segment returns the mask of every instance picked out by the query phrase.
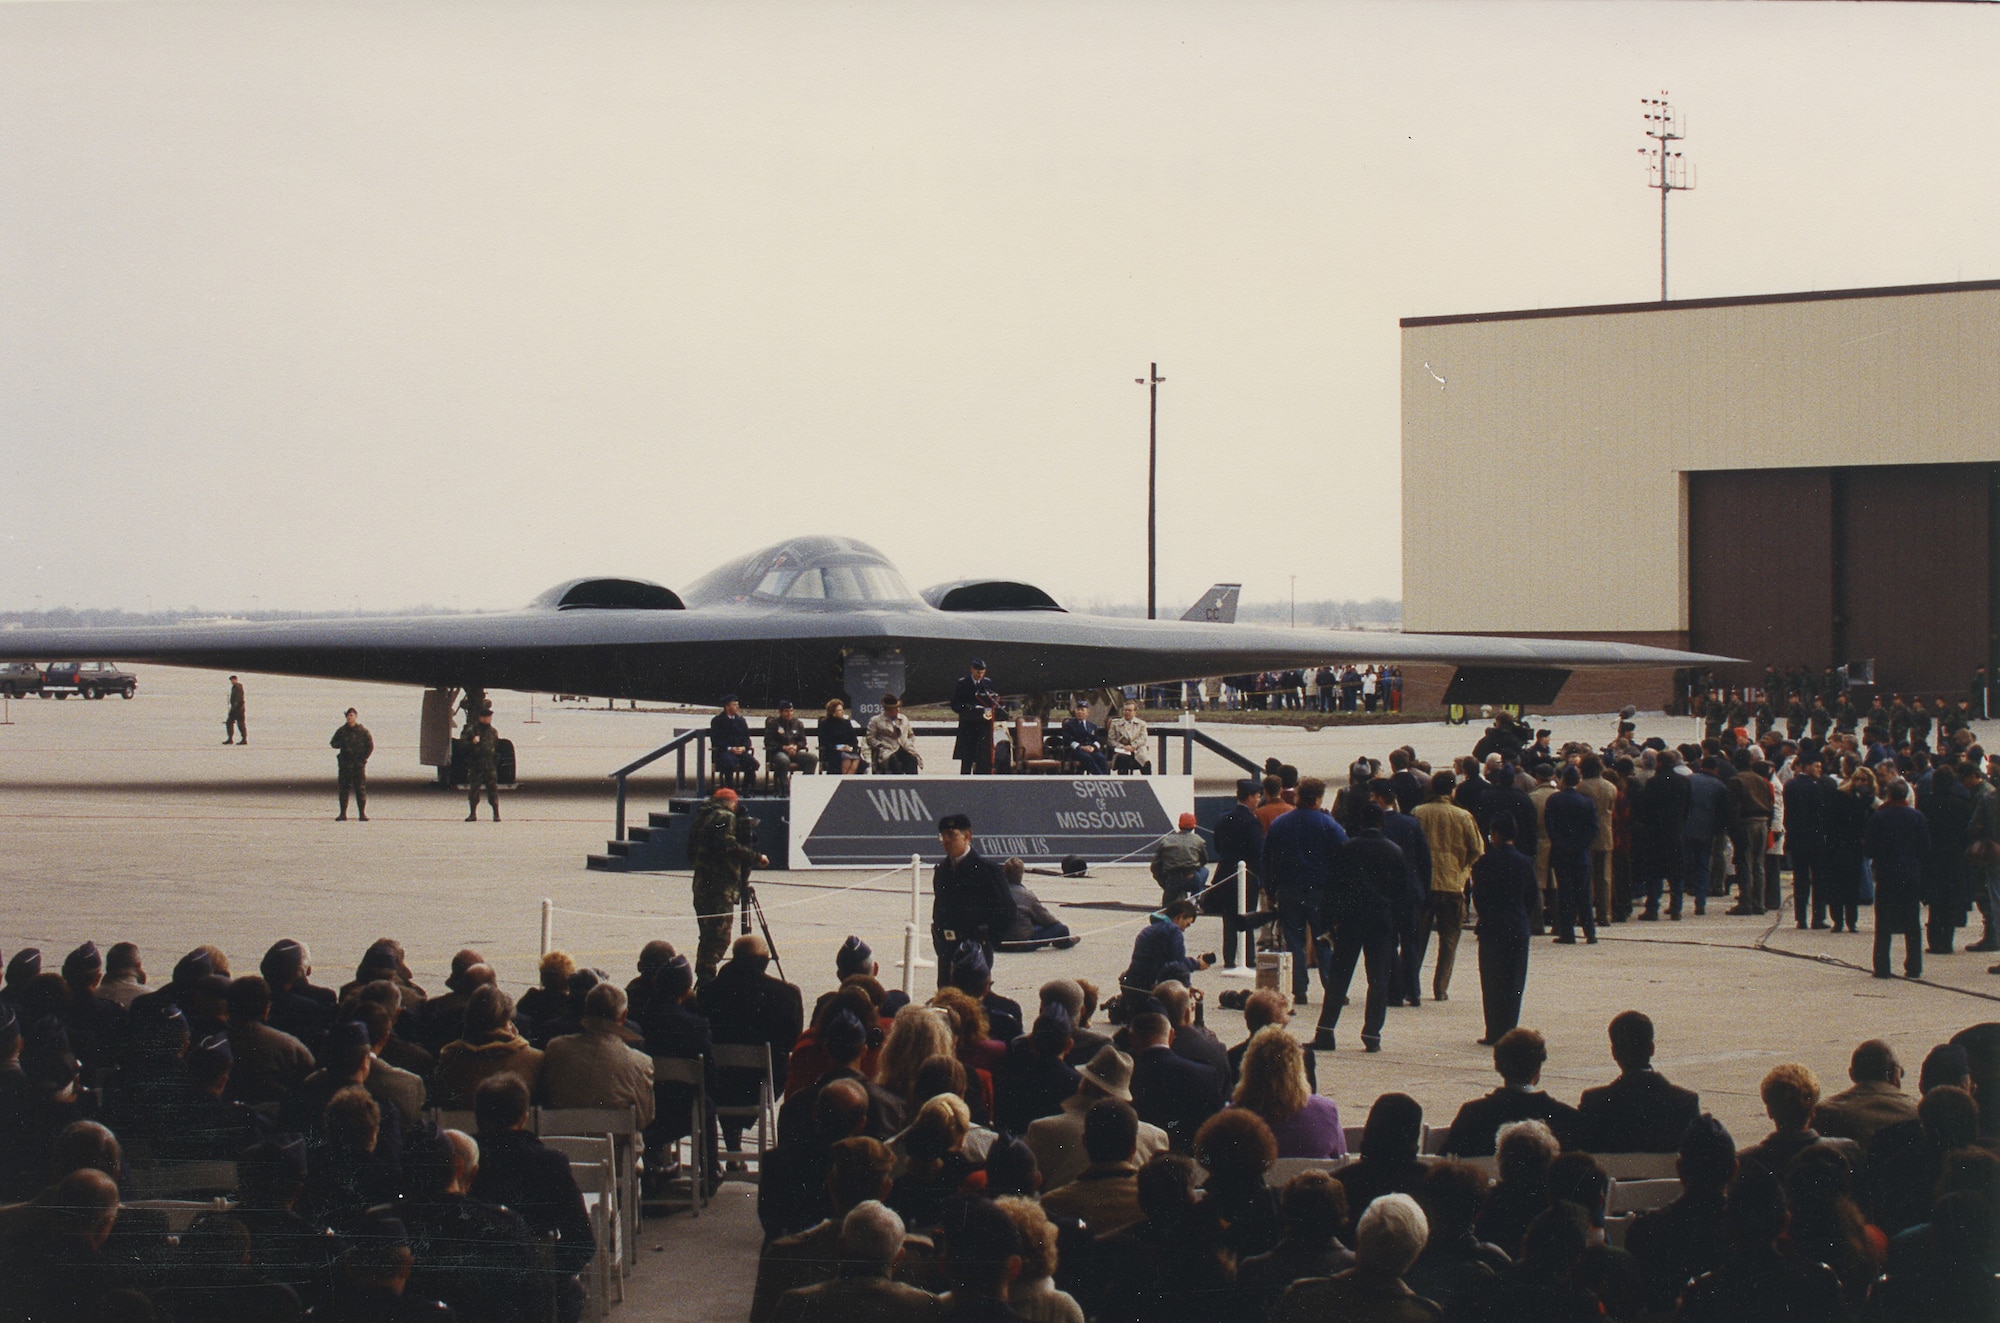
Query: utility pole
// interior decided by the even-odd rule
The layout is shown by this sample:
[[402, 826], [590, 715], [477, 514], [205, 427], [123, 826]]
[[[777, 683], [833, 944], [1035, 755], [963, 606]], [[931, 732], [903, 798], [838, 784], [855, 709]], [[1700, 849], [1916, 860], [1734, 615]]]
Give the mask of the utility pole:
[[1668, 300], [1668, 200], [1670, 192], [1692, 190], [1695, 186], [1690, 164], [1685, 160], [1682, 152], [1671, 148], [1670, 144], [1685, 139], [1684, 117], [1667, 101], [1668, 93], [1663, 90], [1657, 98], [1642, 98], [1645, 135], [1655, 145], [1638, 149], [1648, 166], [1648, 186], [1660, 191], [1660, 296], [1662, 303]]
[[1137, 384], [1148, 385], [1150, 397], [1149, 418], [1148, 497], [1147, 526], [1147, 619], [1156, 619], [1157, 475], [1157, 421], [1158, 387], [1165, 379], [1159, 375], [1156, 362], [1149, 365], [1149, 377], [1136, 379]]

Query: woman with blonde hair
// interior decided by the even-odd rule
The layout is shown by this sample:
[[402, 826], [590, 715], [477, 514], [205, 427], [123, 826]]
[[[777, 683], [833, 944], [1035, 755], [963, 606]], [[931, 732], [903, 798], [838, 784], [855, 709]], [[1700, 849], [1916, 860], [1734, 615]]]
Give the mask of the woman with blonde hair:
[[1231, 1105], [1257, 1114], [1268, 1126], [1276, 1142], [1278, 1157], [1315, 1158], [1344, 1157], [1347, 1151], [1339, 1112], [1333, 1100], [1314, 1093], [1305, 1076], [1303, 1052], [1298, 1042], [1281, 1026], [1271, 1024], [1257, 1031], [1244, 1051], [1239, 1081]]
[[958, 988], [948, 987], [939, 990], [932, 998], [931, 1005], [948, 1013], [953, 1027], [955, 1054], [966, 1066], [969, 1076], [966, 1097], [975, 1118], [984, 1123], [992, 1120], [995, 1078], [1006, 1062], [1007, 1045], [990, 1037], [989, 1021], [985, 1009], [977, 999]]
[[1084, 1314], [1076, 1299], [1055, 1286], [1052, 1279], [1058, 1263], [1057, 1230], [1043, 1211], [1038, 1201], [1032, 1197], [1009, 1196], [996, 1199], [997, 1206], [1008, 1215], [1019, 1233], [1022, 1251], [1022, 1266], [1019, 1276], [1007, 1286], [1007, 1303], [1014, 1313], [1034, 1323], [1084, 1323]]
[[881, 1048], [874, 1081], [909, 1105], [915, 1102], [917, 1074], [926, 1060], [935, 1055], [955, 1056], [954, 1034], [949, 1017], [937, 1008], [908, 1004], [897, 1011]]
[[908, 1160], [903, 1174], [896, 1179], [886, 1203], [903, 1217], [910, 1228], [928, 1229], [939, 1225], [945, 1210], [975, 1168], [962, 1149], [973, 1122], [963, 1098], [944, 1092], [925, 1101], [910, 1125], [896, 1140]]

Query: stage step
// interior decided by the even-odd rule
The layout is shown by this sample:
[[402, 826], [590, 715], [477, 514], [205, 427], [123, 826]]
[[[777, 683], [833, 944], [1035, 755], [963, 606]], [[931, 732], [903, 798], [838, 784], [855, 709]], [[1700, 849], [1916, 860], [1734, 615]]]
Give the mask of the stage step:
[[[687, 869], [686, 839], [701, 800], [688, 795], [670, 799], [667, 811], [648, 811], [645, 826], [627, 824], [625, 840], [608, 840], [605, 852], [587, 855], [586, 868], [597, 871], [632, 872], [678, 871]], [[758, 821], [758, 849], [771, 859], [770, 870], [787, 868], [788, 802], [784, 797], [759, 797], [739, 800], [739, 808], [749, 811]]]

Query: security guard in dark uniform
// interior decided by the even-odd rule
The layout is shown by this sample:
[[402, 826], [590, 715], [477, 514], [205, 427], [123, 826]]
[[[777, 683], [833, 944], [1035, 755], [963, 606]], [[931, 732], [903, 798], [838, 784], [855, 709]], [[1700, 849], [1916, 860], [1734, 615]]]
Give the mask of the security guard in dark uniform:
[[968, 674], [957, 680], [950, 706], [959, 719], [953, 755], [959, 760], [961, 774], [991, 774], [993, 758], [993, 726], [1000, 704], [1000, 696], [995, 685], [987, 678], [985, 661], [976, 658], [970, 663]]
[[373, 750], [372, 737], [366, 727], [359, 724], [357, 710], [349, 707], [346, 711], [344, 724], [335, 730], [329, 745], [337, 751], [339, 811], [336, 820], [346, 820], [350, 792], [355, 799], [359, 820], [367, 822], [365, 766]]
[[941, 818], [938, 831], [947, 856], [935, 866], [932, 879], [933, 897], [932, 934], [937, 960], [939, 987], [947, 986], [952, 965], [967, 942], [982, 949], [990, 970], [998, 941], [1006, 934], [1014, 915], [1013, 902], [1000, 867], [972, 848], [970, 819], [960, 813]]
[[476, 821], [480, 790], [485, 790], [493, 821], [499, 821], [498, 802], [497, 759], [500, 736], [492, 724], [492, 712], [489, 706], [480, 711], [476, 723], [466, 732], [467, 748], [467, 780], [469, 811], [465, 822]]

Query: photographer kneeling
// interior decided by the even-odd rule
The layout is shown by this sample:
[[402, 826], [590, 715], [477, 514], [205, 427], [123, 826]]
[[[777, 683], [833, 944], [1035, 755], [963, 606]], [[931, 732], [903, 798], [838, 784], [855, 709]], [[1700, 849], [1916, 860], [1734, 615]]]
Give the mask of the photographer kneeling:
[[1185, 898], [1175, 900], [1154, 914], [1149, 924], [1136, 936], [1130, 964], [1119, 980], [1123, 989], [1149, 995], [1157, 984], [1171, 980], [1191, 986], [1193, 973], [1211, 968], [1217, 958], [1212, 954], [1190, 959], [1185, 946], [1185, 932], [1199, 916], [1200, 911], [1194, 902]]

